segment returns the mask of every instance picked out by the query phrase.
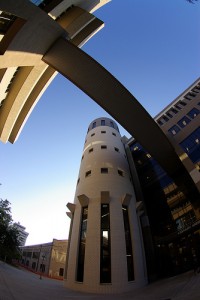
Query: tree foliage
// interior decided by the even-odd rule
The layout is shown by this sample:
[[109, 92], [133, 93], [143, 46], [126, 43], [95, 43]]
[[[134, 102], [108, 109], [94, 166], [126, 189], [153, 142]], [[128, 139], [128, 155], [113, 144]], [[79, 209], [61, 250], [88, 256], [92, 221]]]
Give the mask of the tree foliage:
[[19, 233], [18, 231], [13, 224], [13, 220], [12, 219], [10, 203], [8, 200], [4, 200], [0, 199], [0, 259], [10, 261], [14, 258], [16, 258], [19, 254], [19, 242], [18, 237]]

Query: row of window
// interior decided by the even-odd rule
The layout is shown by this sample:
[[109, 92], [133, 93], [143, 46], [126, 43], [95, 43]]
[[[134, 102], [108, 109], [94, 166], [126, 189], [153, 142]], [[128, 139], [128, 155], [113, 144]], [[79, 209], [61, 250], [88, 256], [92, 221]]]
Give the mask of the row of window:
[[[106, 134], [106, 131], [103, 131], [102, 129], [101, 134]], [[92, 132], [91, 137], [95, 136], [95, 133], [93, 133]], [[116, 136], [116, 133], [112, 132], [112, 135], [115, 136]], [[87, 140], [87, 138], [85, 141], [86, 144]]]
[[[175, 115], [186, 106], [188, 101], [192, 100], [200, 91], [200, 85], [197, 85], [196, 87], [192, 89], [192, 91], [187, 94], [183, 97], [184, 99], [179, 101], [157, 120], [157, 123], [161, 126], [170, 120], [170, 118], [173, 118], [174, 116]], [[183, 100], [185, 99], [186, 101]]]
[[[200, 110], [195, 107], [190, 111], [174, 125], [168, 130], [169, 133], [174, 136], [175, 135], [182, 129], [180, 128], [183, 128], [189, 124], [192, 120], [193, 119], [198, 115], [200, 114]], [[199, 104], [200, 106], [200, 103], [198, 103]]]
[[[101, 126], [106, 126], [106, 124], [105, 120], [102, 119], [101, 122]], [[114, 124], [113, 121], [109, 121], [109, 123], [110, 127], [114, 128]], [[92, 130], [94, 128], [96, 128], [97, 124], [96, 122], [93, 122], [92, 126]]]
[[[101, 174], [108, 174], [109, 170], [108, 172], [108, 168], [101, 168], [100, 170]], [[117, 171], [120, 176], [124, 177], [124, 171], [123, 171], [120, 169], [117, 170]], [[85, 174], [85, 177], [87, 177], [91, 176], [92, 172], [90, 169], [89, 172], [88, 170]]]
[[[107, 168], [101, 168], [100, 171], [101, 174], [107, 174], [109, 173], [109, 169]], [[119, 169], [117, 169], [117, 172], [119, 176], [123, 177], [125, 176], [125, 172], [123, 170]], [[85, 172], [85, 178], [90, 177], [92, 175], [92, 171], [90, 170], [89, 170]], [[77, 182], [78, 185], [80, 181], [80, 177]]]
[[[101, 233], [100, 240], [100, 283], [112, 283], [111, 272], [111, 241], [110, 218], [110, 208], [109, 204], [101, 204], [101, 228], [100, 235]], [[79, 240], [79, 245], [78, 260], [77, 267], [76, 280], [83, 283], [84, 277], [84, 268], [85, 248], [87, 240], [87, 230], [88, 210], [88, 206], [82, 208], [81, 225], [80, 235]], [[134, 281], [134, 271], [133, 254], [131, 237], [130, 226], [128, 211], [128, 206], [122, 205], [123, 218], [124, 224], [124, 230], [126, 247], [127, 273], [128, 281]]]
[[[101, 145], [101, 149], [107, 149], [107, 145]], [[91, 148], [87, 151], [90, 153], [94, 151], [94, 148]], [[119, 149], [116, 147], [114, 147], [114, 150], [117, 152], [119, 152]]]
[[[107, 132], [105, 131], [101, 131], [102, 134], [105, 134]], [[116, 133], [112, 132], [112, 135], [116, 136]], [[92, 137], [96, 134], [94, 133], [92, 133], [91, 136]]]
[[[106, 148], [107, 150], [107, 145], [101, 145], [101, 149], [105, 150]], [[88, 153], [92, 153], [94, 150], [94, 148], [90, 148], [88, 151]], [[116, 147], [114, 147], [114, 149], [116, 152], [120, 152], [118, 148]], [[82, 161], [84, 158], [84, 154], [82, 157]], [[126, 155], [123, 156], [126, 158]]]

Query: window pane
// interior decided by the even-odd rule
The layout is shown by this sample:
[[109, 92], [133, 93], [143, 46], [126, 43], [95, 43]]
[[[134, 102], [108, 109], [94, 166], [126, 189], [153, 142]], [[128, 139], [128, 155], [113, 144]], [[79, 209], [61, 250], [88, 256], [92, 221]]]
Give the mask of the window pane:
[[101, 207], [101, 249], [100, 268], [100, 282], [103, 283], [110, 283], [111, 281], [111, 260], [110, 241], [110, 219], [109, 204], [102, 204]]
[[180, 130], [180, 128], [176, 125], [175, 125], [169, 129], [168, 132], [172, 134], [173, 135], [177, 134]]
[[200, 127], [198, 128], [184, 140], [180, 143], [180, 145], [182, 148], [187, 154], [194, 164], [200, 161]]
[[101, 173], [105, 173], [103, 174], [108, 173], [108, 168], [101, 168]]
[[125, 236], [126, 248], [127, 267], [128, 279], [128, 281], [133, 281], [134, 279], [134, 268], [133, 259], [132, 246], [131, 237], [130, 228], [129, 219], [128, 210], [127, 206], [125, 206], [123, 205], [122, 207], [124, 223]]
[[91, 171], [92, 170], [88, 171], [85, 173], [85, 177], [91, 176]]
[[197, 116], [200, 112], [197, 108], [193, 108], [192, 110], [187, 113], [188, 116], [193, 119]]
[[110, 126], [114, 128], [114, 124], [111, 120], [110, 122]]
[[118, 174], [121, 176], [124, 176], [124, 174], [122, 170], [118, 170]]
[[192, 121], [187, 117], [186, 116], [184, 117], [176, 123], [181, 127], [182, 128], [183, 128]]
[[80, 235], [79, 246], [78, 261], [77, 265], [77, 269], [76, 280], [80, 282], [83, 282], [84, 272], [84, 265], [85, 251], [86, 237], [87, 225], [88, 207], [84, 207], [83, 209], [82, 207], [81, 224]]

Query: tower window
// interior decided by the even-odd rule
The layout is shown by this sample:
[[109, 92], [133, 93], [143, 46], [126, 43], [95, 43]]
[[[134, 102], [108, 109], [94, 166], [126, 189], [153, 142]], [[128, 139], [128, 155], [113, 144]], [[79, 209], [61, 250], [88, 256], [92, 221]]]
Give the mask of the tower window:
[[119, 152], [119, 149], [115, 147], [114, 148], [116, 152]]
[[92, 133], [91, 136], [92, 137], [96, 134], [94, 133]]
[[105, 131], [101, 131], [102, 134], [105, 134], [107, 132]]
[[123, 216], [124, 224], [125, 237], [126, 247], [126, 251], [127, 267], [128, 281], [133, 281], [134, 279], [134, 271], [133, 256], [132, 247], [131, 236], [129, 218], [128, 211], [128, 207], [124, 205], [122, 205]]
[[91, 170], [90, 170], [85, 173], [85, 177], [87, 177], [91, 176]]
[[101, 145], [101, 149], [107, 149], [107, 146], [105, 145]]
[[112, 135], [116, 136], [117, 135], [113, 132], [112, 131]]
[[110, 122], [110, 126], [113, 128], [114, 128], [114, 124], [111, 120]]
[[96, 123], [95, 121], [92, 125], [92, 129], [96, 127]]
[[122, 170], [118, 169], [118, 174], [123, 177], [124, 177], [124, 172]]
[[101, 126], [105, 126], [105, 120], [101, 120]]
[[87, 226], [88, 210], [88, 206], [82, 208], [81, 223], [80, 233], [79, 244], [79, 249], [78, 258], [77, 269], [76, 280], [80, 282], [83, 282], [84, 272], [84, 268], [85, 250], [86, 240]]
[[93, 148], [91, 148], [90, 150], [89, 148], [89, 153], [93, 152]]
[[101, 173], [104, 174], [108, 173], [108, 168], [101, 168]]
[[100, 259], [100, 282], [103, 283], [111, 283], [111, 260], [110, 231], [110, 217], [109, 204], [102, 204], [101, 207], [101, 245], [100, 250], [101, 248]]

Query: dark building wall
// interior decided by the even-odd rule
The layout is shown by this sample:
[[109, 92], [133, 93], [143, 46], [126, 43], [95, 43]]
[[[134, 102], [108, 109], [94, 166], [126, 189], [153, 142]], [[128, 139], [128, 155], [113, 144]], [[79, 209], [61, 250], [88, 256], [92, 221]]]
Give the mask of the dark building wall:
[[[149, 221], [149, 231], [151, 232], [154, 251], [149, 252], [148, 245], [148, 235], [143, 234], [147, 260], [149, 256], [155, 260], [156, 269], [153, 270], [153, 265], [147, 262], [148, 274], [156, 273], [157, 277], [170, 276], [185, 271], [193, 267], [195, 257], [200, 257], [200, 199], [195, 204], [195, 208], [192, 202], [192, 195], [186, 191], [180, 190], [173, 181], [151, 155], [136, 141], [132, 139], [128, 142], [139, 180], [142, 193], [145, 210]], [[172, 144], [194, 181], [198, 189], [200, 188], [200, 107], [200, 80], [198, 80], [186, 90], [158, 115], [155, 119]], [[159, 148], [159, 145], [154, 146]]]

